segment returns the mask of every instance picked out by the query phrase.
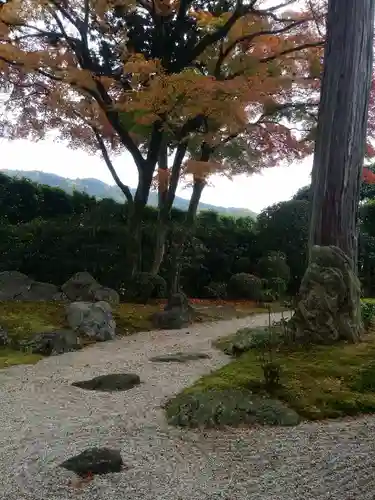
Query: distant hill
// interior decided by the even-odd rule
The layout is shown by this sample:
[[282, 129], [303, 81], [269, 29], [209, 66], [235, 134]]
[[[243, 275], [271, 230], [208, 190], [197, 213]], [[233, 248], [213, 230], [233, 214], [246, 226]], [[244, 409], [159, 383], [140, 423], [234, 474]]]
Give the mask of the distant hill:
[[[73, 180], [59, 176], [55, 174], [38, 171], [8, 170], [4, 169], [0, 171], [7, 175], [19, 178], [25, 178], [37, 183], [59, 188], [70, 194], [74, 191], [84, 192], [99, 199], [107, 198], [111, 198], [118, 202], [122, 203], [125, 199], [124, 195], [118, 187], [109, 185], [97, 179], [92, 178], [78, 179]], [[200, 202], [199, 211], [211, 210], [226, 215], [238, 217], [249, 217], [256, 218], [257, 214], [250, 210], [243, 208], [217, 206]], [[183, 198], [176, 196], [174, 204], [175, 208], [186, 211], [188, 207], [189, 201]], [[157, 206], [157, 193], [151, 192], [149, 198], [149, 205], [153, 206]], [[133, 195], [135, 190], [131, 189]]]

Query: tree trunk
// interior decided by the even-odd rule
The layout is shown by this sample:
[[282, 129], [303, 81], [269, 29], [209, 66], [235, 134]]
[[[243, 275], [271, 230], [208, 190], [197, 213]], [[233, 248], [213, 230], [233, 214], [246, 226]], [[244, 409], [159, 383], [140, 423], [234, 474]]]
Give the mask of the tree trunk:
[[192, 233], [195, 224], [197, 211], [202, 193], [207, 181], [200, 179], [196, 179], [194, 182], [193, 191], [186, 216], [186, 220], [181, 231], [180, 230], [176, 239], [172, 242], [172, 246], [170, 270], [170, 276], [168, 290], [169, 297], [180, 290], [180, 280], [182, 260], [185, 245], [187, 240]]
[[313, 197], [310, 230], [309, 264], [301, 285], [300, 298], [293, 321], [297, 337], [304, 341], [316, 343], [327, 343], [342, 339], [358, 341], [362, 328], [360, 310], [360, 286], [357, 276], [358, 231], [357, 227], [360, 184], [365, 148], [369, 96], [372, 71], [374, 15], [374, 0], [328, 0], [327, 30], [324, 69], [312, 179]]
[[141, 173], [139, 173], [139, 180], [137, 190], [135, 194], [133, 204], [129, 207], [128, 222], [128, 236], [129, 240], [127, 244], [128, 257], [127, 262], [129, 278], [133, 278], [134, 274], [142, 269], [142, 228], [143, 214], [148, 200], [154, 169], [151, 165], [150, 168], [146, 169]]
[[[169, 228], [171, 210], [173, 205], [180, 175], [181, 168], [187, 147], [185, 142], [178, 145], [171, 171], [171, 176], [168, 184], [164, 186], [164, 183], [159, 182], [158, 191], [158, 220], [156, 228], [156, 236], [153, 263], [151, 269], [151, 273], [155, 275], [159, 273], [160, 267], [163, 261]], [[161, 152], [159, 158], [159, 169], [168, 172], [167, 155], [166, 145], [161, 148]]]

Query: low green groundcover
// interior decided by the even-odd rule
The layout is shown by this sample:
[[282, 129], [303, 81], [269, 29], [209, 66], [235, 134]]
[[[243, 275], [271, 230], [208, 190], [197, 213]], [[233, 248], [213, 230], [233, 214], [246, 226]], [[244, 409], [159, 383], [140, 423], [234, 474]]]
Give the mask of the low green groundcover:
[[[375, 331], [369, 330], [358, 345], [343, 342], [330, 346], [297, 347], [287, 346], [274, 342], [269, 350], [264, 329], [257, 328], [221, 339], [215, 346], [237, 357], [229, 364], [197, 381], [193, 386], [187, 389], [168, 402], [166, 409], [168, 421], [175, 425], [195, 427], [199, 425], [209, 427], [220, 425], [237, 425], [241, 423], [259, 423], [277, 425], [295, 425], [300, 419], [317, 420], [369, 413], [375, 413]], [[280, 386], [267, 391], [265, 387], [263, 364], [270, 360], [280, 368]], [[233, 351], [233, 345], [240, 341], [246, 345], [245, 352]], [[273, 336], [276, 340], [280, 334], [280, 325], [273, 328]], [[253, 340], [258, 334], [260, 339]]]

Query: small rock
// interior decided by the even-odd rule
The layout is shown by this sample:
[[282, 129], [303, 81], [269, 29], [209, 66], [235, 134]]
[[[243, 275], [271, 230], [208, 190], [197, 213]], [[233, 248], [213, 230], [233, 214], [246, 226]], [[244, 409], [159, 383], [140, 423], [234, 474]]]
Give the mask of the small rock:
[[188, 299], [186, 295], [181, 292], [179, 292], [172, 295], [165, 306], [164, 310], [167, 311], [176, 308], [184, 309], [188, 309], [189, 307]]
[[61, 464], [61, 467], [74, 472], [82, 478], [91, 474], [98, 475], [121, 472], [124, 466], [120, 451], [107, 448], [92, 448], [84, 451], [78, 455], [71, 458], [65, 461]]
[[60, 330], [49, 332], [37, 333], [32, 339], [21, 343], [20, 347], [26, 350], [30, 350], [33, 354], [40, 354], [46, 356], [57, 355], [78, 350], [82, 348], [78, 334], [72, 330], [66, 329], [64, 330]]
[[188, 353], [176, 352], [178, 353], [173, 353], [154, 357], [150, 358], [150, 361], [157, 362], [182, 362], [180, 363], [201, 359], [209, 359], [212, 357], [206, 353], [193, 353], [195, 352]]
[[111, 374], [99, 376], [89, 380], [74, 382], [73, 381], [72, 386], [81, 388], [82, 389], [98, 391], [105, 392], [113, 392], [129, 390], [135, 386], [140, 384], [140, 377], [135, 374], [120, 373], [118, 374]]
[[191, 316], [189, 310], [178, 308], [174, 308], [158, 312], [153, 314], [151, 318], [152, 323], [154, 327], [167, 330], [172, 329], [180, 329], [187, 326], [191, 324]]

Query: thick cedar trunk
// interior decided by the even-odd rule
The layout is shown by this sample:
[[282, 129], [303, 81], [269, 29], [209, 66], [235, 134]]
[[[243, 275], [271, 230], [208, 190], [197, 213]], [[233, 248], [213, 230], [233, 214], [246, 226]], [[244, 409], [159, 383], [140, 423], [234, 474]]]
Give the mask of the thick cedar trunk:
[[337, 246], [355, 262], [357, 253], [357, 224], [360, 184], [365, 148], [369, 96], [372, 72], [372, 53], [374, 0], [330, 0], [327, 24], [327, 39], [325, 49], [325, 62], [317, 137], [312, 178], [313, 194], [310, 245]]
[[310, 233], [309, 265], [301, 285], [300, 298], [294, 319], [298, 337], [311, 342], [329, 342], [343, 338], [353, 341], [358, 340], [361, 332], [360, 303], [360, 288], [357, 276], [358, 233], [357, 228], [359, 194], [365, 147], [369, 95], [372, 71], [374, 0], [328, 0], [328, 11], [324, 71], [312, 179], [313, 197]]

